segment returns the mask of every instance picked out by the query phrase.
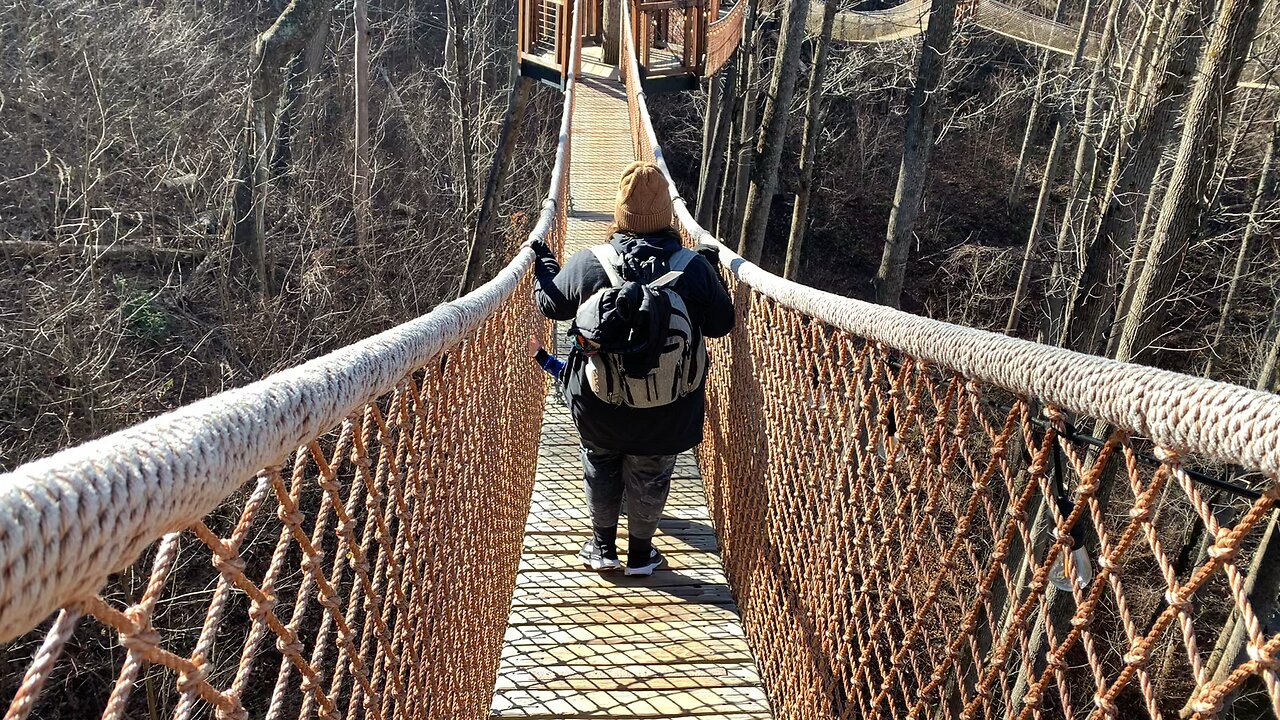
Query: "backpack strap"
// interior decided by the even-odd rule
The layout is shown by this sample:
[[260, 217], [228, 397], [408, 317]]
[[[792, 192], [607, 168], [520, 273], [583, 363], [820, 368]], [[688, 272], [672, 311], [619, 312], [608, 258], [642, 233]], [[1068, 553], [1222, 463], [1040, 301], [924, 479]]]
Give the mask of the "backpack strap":
[[657, 288], [670, 287], [683, 273], [689, 264], [698, 256], [696, 252], [683, 248], [674, 253], [668, 258], [667, 263], [669, 270], [665, 274], [649, 283], [650, 287]]
[[667, 262], [670, 271], [679, 272], [683, 272], [691, 262], [699, 256], [696, 252], [687, 248], [681, 248], [671, 255]]
[[620, 270], [622, 260], [616, 249], [610, 244], [602, 244], [590, 247], [591, 252], [595, 255], [608, 277], [612, 287], [621, 287], [623, 283]]

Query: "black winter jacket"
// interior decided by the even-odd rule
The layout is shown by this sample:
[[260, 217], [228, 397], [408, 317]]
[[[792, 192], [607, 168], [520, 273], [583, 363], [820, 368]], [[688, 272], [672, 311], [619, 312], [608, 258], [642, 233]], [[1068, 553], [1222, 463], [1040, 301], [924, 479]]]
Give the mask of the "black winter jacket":
[[[586, 378], [587, 359], [576, 349], [571, 352], [562, 378], [565, 398], [584, 443], [599, 449], [635, 455], [672, 455], [688, 450], [701, 442], [705, 407], [705, 386], [670, 404], [652, 409], [612, 405], [601, 400], [592, 392]], [[554, 320], [572, 320], [581, 304], [599, 290], [610, 286], [609, 277], [591, 250], [582, 250], [573, 255], [562, 269], [554, 257], [542, 257], [536, 267], [537, 280], [534, 296], [543, 314]], [[734, 309], [730, 298], [715, 270], [705, 258], [699, 257], [689, 263], [673, 288], [684, 300], [692, 320], [706, 337], [721, 337], [733, 330]], [[622, 256], [653, 254], [667, 258], [681, 247], [680, 237], [673, 232], [648, 236], [615, 234], [610, 241]]]

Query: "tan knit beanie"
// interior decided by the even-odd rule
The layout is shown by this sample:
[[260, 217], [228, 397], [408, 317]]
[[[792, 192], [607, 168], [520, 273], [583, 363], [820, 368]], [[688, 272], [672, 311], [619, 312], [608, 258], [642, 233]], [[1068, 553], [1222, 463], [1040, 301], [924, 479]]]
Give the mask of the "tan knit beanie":
[[615, 221], [618, 231], [644, 234], [662, 231], [671, 228], [673, 208], [666, 179], [656, 165], [646, 162], [633, 162], [624, 170], [620, 181], [615, 210]]

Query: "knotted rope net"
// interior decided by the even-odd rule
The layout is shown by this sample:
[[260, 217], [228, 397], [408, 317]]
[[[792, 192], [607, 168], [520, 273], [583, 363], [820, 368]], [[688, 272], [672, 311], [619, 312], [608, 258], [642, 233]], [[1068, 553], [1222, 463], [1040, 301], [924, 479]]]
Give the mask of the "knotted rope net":
[[[532, 250], [523, 250], [495, 279], [473, 293], [399, 327], [240, 390], [224, 393], [136, 427], [34, 463], [0, 478], [0, 643], [0, 702], [8, 702], [4, 718], [322, 718], [487, 718], [532, 490], [546, 381], [543, 372], [524, 355], [529, 335], [546, 336], [547, 323], [530, 301]], [[575, 76], [570, 73], [551, 189], [533, 236], [563, 245]]]
[[705, 75], [709, 76], [715, 74], [728, 63], [739, 45], [742, 35], [746, 2], [740, 0], [726, 15], [711, 22], [707, 28]]
[[[1280, 550], [1275, 507], [1280, 491], [1280, 398], [1242, 388], [1089, 356], [901, 313], [790, 283], [743, 260], [698, 226], [671, 183], [677, 218], [687, 241], [716, 243], [737, 311], [737, 327], [727, 339], [713, 342], [706, 433], [698, 454], [725, 567], [774, 709], [779, 718], [1075, 718], [1280, 717], [1280, 631], [1275, 617], [1280, 586]], [[665, 165], [639, 81], [631, 37], [625, 33], [624, 69], [636, 156]]]

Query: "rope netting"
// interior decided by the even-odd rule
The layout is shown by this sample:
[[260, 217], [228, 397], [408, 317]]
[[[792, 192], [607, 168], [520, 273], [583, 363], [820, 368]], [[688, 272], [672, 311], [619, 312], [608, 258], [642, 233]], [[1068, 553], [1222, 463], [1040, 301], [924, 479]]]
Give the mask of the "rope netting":
[[[776, 712], [783, 718], [1098, 718], [1214, 716], [1229, 708], [1234, 717], [1280, 717], [1280, 639], [1275, 616], [1280, 585], [1280, 538], [1274, 537], [1280, 472], [1280, 398], [1242, 388], [1084, 355], [902, 313], [790, 283], [741, 259], [697, 225], [671, 182], [677, 217], [687, 241], [717, 243], [739, 318], [731, 337], [712, 343], [706, 438], [698, 453], [726, 570]], [[623, 55], [636, 156], [664, 164], [631, 52]], [[1214, 473], [1234, 476], [1235, 483], [1214, 482]]]
[[[8, 701], [5, 719], [106, 717], [331, 718], [487, 718], [531, 497], [546, 383], [544, 373], [524, 356], [529, 335], [547, 336], [547, 322], [529, 300], [533, 252], [525, 249], [486, 286], [409, 323], [239, 390], [224, 393], [122, 432], [19, 468], [0, 478], [0, 643], [0, 702]], [[550, 194], [533, 235], [563, 245], [575, 79], [570, 74]]]
[[746, 1], [739, 0], [728, 13], [710, 23], [707, 30], [705, 75], [709, 76], [715, 74], [731, 59], [739, 44], [742, 35]]

